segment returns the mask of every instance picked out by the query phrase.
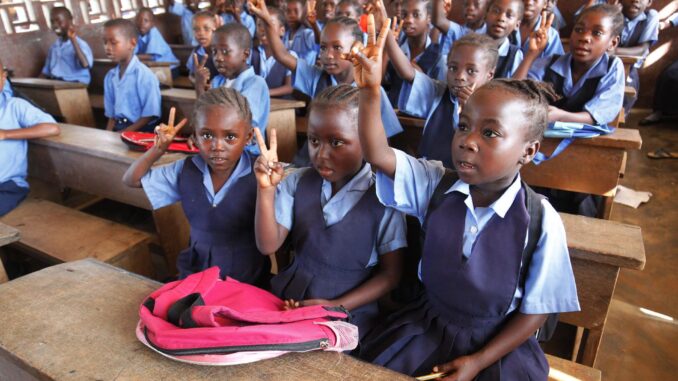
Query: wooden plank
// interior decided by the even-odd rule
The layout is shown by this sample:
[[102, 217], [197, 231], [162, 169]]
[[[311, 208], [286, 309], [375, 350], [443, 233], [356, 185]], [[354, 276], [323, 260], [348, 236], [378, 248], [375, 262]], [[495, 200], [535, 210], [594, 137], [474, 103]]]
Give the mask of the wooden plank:
[[[148, 349], [135, 338], [134, 331], [138, 318], [138, 306], [145, 297], [160, 286], [160, 284], [93, 260], [84, 260], [48, 268], [25, 276], [0, 286], [0, 310], [5, 312], [0, 317], [0, 362], [16, 374], [33, 379], [47, 380], [78, 379], [217, 380], [303, 380], [316, 381], [320, 379], [335, 380], [409, 380], [410, 378], [377, 366], [362, 362], [341, 353], [331, 352], [315, 352], [288, 354], [274, 359], [242, 365], [222, 367], [198, 366], [172, 361]], [[37, 294], [34, 290], [50, 290]]]
[[78, 82], [71, 82], [59, 80], [40, 78], [12, 78], [11, 81], [13, 86], [18, 86], [22, 88], [28, 88], [51, 89], [49, 90], [58, 89], [86, 89], [88, 85]]
[[180, 67], [183, 69], [186, 69], [186, 61], [190, 58], [193, 51], [194, 47], [191, 45], [170, 44], [170, 48], [171, 48], [173, 53], [180, 63]]
[[602, 379], [601, 370], [596, 369], [550, 355], [546, 355], [550, 368], [548, 380], [551, 381], [599, 381]]
[[17, 241], [20, 239], [20, 231], [15, 228], [2, 223], [0, 223], [0, 247], [4, 246]]
[[95, 127], [94, 119], [91, 108], [89, 106], [89, 97], [87, 91], [87, 86], [81, 83], [37, 78], [18, 78], [12, 80], [12, 85], [26, 96], [35, 102], [49, 113], [61, 119], [67, 123], [76, 124], [84, 126]]

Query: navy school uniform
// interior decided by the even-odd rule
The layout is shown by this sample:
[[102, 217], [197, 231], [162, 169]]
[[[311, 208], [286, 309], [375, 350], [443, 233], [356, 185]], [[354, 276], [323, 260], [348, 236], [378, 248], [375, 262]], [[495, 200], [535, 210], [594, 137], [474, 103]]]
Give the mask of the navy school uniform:
[[[317, 298], [335, 299], [358, 287], [372, 276], [380, 256], [406, 246], [405, 220], [403, 214], [380, 204], [375, 194], [374, 179], [369, 163], [365, 165], [344, 187], [332, 196], [332, 184], [326, 181], [312, 168], [301, 169], [284, 179], [276, 193], [275, 208], [277, 222], [289, 230], [295, 253], [294, 261], [271, 280], [272, 292], [282, 298], [300, 300]], [[351, 310], [351, 323], [357, 324], [361, 338], [373, 325], [378, 313], [377, 302]]]
[[202, 158], [198, 155], [150, 170], [141, 180], [142, 186], [153, 208], [157, 209], [180, 201], [190, 225], [191, 229], [189, 246], [179, 254], [177, 263], [180, 279], [213, 266], [219, 266], [221, 277], [229, 276], [240, 281], [264, 287], [270, 270], [270, 262], [267, 256], [263, 255], [257, 250], [254, 234], [254, 219], [256, 200], [256, 179], [252, 168], [256, 157], [244, 151], [238, 163], [227, 181], [218, 192], [214, 191], [209, 168]]
[[[269, 89], [276, 88], [283, 86], [286, 78], [292, 75], [290, 70], [281, 64], [272, 56], [266, 56], [264, 47], [259, 46], [252, 50], [252, 53], [250, 57], [251, 63], [255, 73], [265, 79]], [[296, 57], [296, 53], [291, 52], [289, 53]]]
[[152, 61], [159, 62], [171, 62], [170, 69], [171, 67], [173, 76], [176, 76], [179, 63], [179, 61], [173, 53], [170, 46], [167, 43], [157, 28], [153, 26], [145, 36], [139, 35], [137, 45], [135, 49], [135, 54], [146, 54], [151, 55]]
[[[283, 43], [289, 52], [294, 52], [300, 58], [312, 64], [316, 62], [318, 51], [315, 40], [315, 36], [313, 30], [305, 26], [300, 26], [296, 31], [292, 37], [290, 28], [286, 28], [283, 38]], [[318, 22], [319, 26], [320, 22]]]
[[190, 10], [183, 4], [179, 3], [175, 1], [173, 5], [169, 8], [169, 12], [176, 15], [180, 16], [181, 20], [181, 24], [183, 43], [187, 45], [197, 46], [198, 44], [194, 37], [192, 27], [192, 20], [194, 13]]
[[83, 40], [76, 36], [76, 40], [90, 67], [85, 68], [81, 65], [72, 42], [69, 38], [65, 41], [59, 38], [52, 45], [49, 50], [42, 72], [45, 76], [56, 79], [72, 82], [79, 82], [88, 85], [91, 79], [89, 68], [93, 66], [93, 57], [92, 52], [88, 44]]
[[[525, 205], [525, 190], [518, 174], [510, 187], [490, 207], [474, 207], [470, 192], [470, 186], [459, 179], [446, 191], [438, 207], [432, 211], [428, 209], [429, 202], [445, 171], [439, 163], [413, 158], [396, 149], [396, 175], [393, 180], [377, 172], [377, 194], [381, 202], [418, 218], [426, 230], [419, 275], [424, 287], [423, 296], [389, 318], [384, 325], [369, 333], [361, 345], [360, 356], [364, 359], [406, 374], [429, 373], [432, 367], [478, 351], [491, 340], [516, 311], [526, 314], [544, 314], [580, 310], [562, 222], [547, 200], [542, 200], [542, 231], [528, 268], [521, 270], [529, 219]], [[534, 335], [517, 348], [478, 374], [476, 380], [547, 380], [548, 365]]]
[[447, 33], [445, 35], [441, 35], [439, 43], [440, 51], [441, 56], [444, 57], [445, 62], [451, 48], [454, 42], [469, 33], [485, 34], [487, 29], [486, 22], [480, 28], [476, 29], [471, 29], [465, 25], [459, 24], [453, 21], [449, 21], [449, 25]]
[[[558, 30], [552, 26], [548, 31], [548, 38], [546, 47], [539, 56], [540, 57], [555, 55], [560, 55], [565, 54]], [[516, 28], [513, 33], [509, 35], [509, 39], [512, 44], [520, 47], [524, 55], [528, 52], [529, 48], [530, 37], [528, 36], [524, 44], [521, 44], [522, 38], [520, 28]], [[539, 29], [541, 21], [541, 15], [538, 17], [533, 31], [537, 31]]]
[[503, 78], [511, 78], [519, 66], [523, 59], [523, 53], [519, 46], [511, 44], [508, 38], [506, 37], [498, 49], [498, 59], [494, 75], [494, 79]]
[[[202, 61], [207, 53], [204, 47], [200, 46], [196, 46], [193, 50], [191, 54], [188, 58], [186, 62], [186, 66], [191, 76], [195, 76], [195, 68], [193, 58], [193, 54], [197, 54], [198, 62], [202, 62]], [[212, 59], [208, 58], [206, 61], [205, 66], [210, 72], [210, 78], [214, 78], [219, 75], [219, 73]]]
[[[619, 47], [632, 47], [647, 43], [651, 46], [656, 43], [658, 39], [659, 25], [660, 19], [657, 11], [653, 9], [649, 9], [632, 19], [624, 18], [624, 27], [621, 36]], [[644, 58], [635, 63], [628, 74], [627, 80], [627, 84], [635, 89], [637, 94], [639, 90], [640, 82], [638, 70], [643, 66]], [[636, 97], [625, 99], [624, 109], [628, 113], [637, 99], [637, 95]]]
[[[440, 80], [444, 80], [446, 76], [446, 62], [440, 54], [440, 49], [437, 43], [432, 43], [431, 39], [427, 35], [425, 50], [418, 56], [415, 59], [416, 64], [422, 69], [425, 74], [432, 78]], [[389, 84], [389, 89], [387, 93], [391, 104], [395, 107], [397, 107], [400, 90], [403, 85], [403, 81], [398, 75], [393, 65], [389, 62], [387, 66], [386, 75], [386, 80]], [[405, 41], [400, 47], [408, 60], [412, 60], [409, 44]]]
[[151, 132], [157, 123], [158, 119], [161, 115], [161, 97], [158, 79], [148, 67], [139, 61], [137, 57], [133, 56], [128, 65], [121, 79], [120, 76], [120, 64], [107, 73], [104, 80], [104, 108], [106, 117], [115, 119], [115, 131], [119, 131], [129, 126], [142, 117], [154, 117], [151, 121], [139, 131]]
[[[0, 216], [5, 215], [16, 207], [28, 195], [29, 187], [27, 180], [27, 160], [28, 145], [27, 140], [6, 139], [0, 141]], [[4, 90], [0, 95], [0, 129], [6, 130], [30, 127], [42, 123], [55, 123], [54, 119], [48, 114], [34, 107], [25, 100], [13, 97]]]
[[426, 119], [422, 137], [418, 151], [419, 156], [431, 160], [441, 161], [446, 168], [453, 168], [451, 152], [451, 143], [458, 123], [459, 105], [456, 97], [452, 97], [446, 82], [434, 80], [419, 71], [415, 71], [415, 77], [412, 83], [405, 83], [401, 89], [398, 105], [400, 111], [413, 116]]

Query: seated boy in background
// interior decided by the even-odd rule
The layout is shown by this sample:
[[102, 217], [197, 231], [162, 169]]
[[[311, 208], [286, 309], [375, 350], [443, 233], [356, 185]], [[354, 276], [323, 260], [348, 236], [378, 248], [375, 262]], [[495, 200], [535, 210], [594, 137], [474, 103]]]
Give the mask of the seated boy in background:
[[152, 132], [161, 114], [161, 97], [158, 79], [148, 67], [141, 63], [134, 53], [137, 43], [137, 29], [131, 21], [123, 19], [108, 20], [104, 25], [104, 41], [106, 57], [119, 64], [107, 73], [104, 80], [104, 103], [105, 115], [108, 119], [107, 130], [123, 131], [121, 130]]
[[26, 179], [27, 175], [27, 139], [37, 138], [58, 135], [60, 130], [51, 116], [34, 107], [24, 100], [12, 97], [3, 91], [7, 76], [0, 61], [0, 164], [0, 212], [0, 216], [5, 215], [18, 206], [21, 201], [27, 196], [29, 189]]
[[210, 78], [214, 78], [219, 74], [212, 60], [205, 57], [209, 57], [209, 52], [213, 34], [217, 27], [217, 20], [215, 14], [210, 11], [203, 11], [196, 13], [193, 17], [193, 35], [198, 44], [193, 50], [191, 55], [186, 62], [186, 66], [189, 72], [189, 78], [194, 82], [195, 80], [196, 62], [206, 61], [205, 67], [210, 71]]
[[155, 26], [155, 20], [153, 12], [150, 8], [140, 8], [135, 19], [136, 25], [139, 31], [135, 52], [141, 60], [148, 60], [156, 62], [168, 62], [172, 63], [170, 67], [172, 71], [172, 77], [175, 78], [179, 75], [178, 65], [179, 61], [173, 53], [170, 47]]
[[88, 85], [91, 79], [89, 70], [93, 63], [93, 57], [92, 52], [87, 43], [76, 35], [75, 28], [73, 24], [73, 17], [70, 11], [64, 7], [55, 7], [51, 10], [50, 17], [50, 23], [53, 31], [57, 34], [58, 38], [50, 48], [42, 71], [41, 76], [65, 81], [78, 82]]

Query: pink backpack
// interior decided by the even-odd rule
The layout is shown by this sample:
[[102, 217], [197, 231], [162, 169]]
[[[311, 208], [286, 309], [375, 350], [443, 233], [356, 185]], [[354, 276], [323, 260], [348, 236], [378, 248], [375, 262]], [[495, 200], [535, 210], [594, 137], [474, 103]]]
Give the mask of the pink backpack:
[[240, 364], [278, 356], [288, 352], [300, 352], [316, 350], [344, 351], [354, 349], [358, 343], [358, 327], [346, 322], [348, 315], [347, 311], [340, 307], [310, 306], [284, 311], [283, 301], [272, 294], [249, 284], [241, 283], [231, 278], [219, 279], [219, 267], [212, 267], [202, 272], [193, 274], [183, 280], [168, 283], [148, 296], [140, 307], [140, 318], [136, 332], [138, 339], [152, 349], [166, 356], [180, 361], [216, 365]]

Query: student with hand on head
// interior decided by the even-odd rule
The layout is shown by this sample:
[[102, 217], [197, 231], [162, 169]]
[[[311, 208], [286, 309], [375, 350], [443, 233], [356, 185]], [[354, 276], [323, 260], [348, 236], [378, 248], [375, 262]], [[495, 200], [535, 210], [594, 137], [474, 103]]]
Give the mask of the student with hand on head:
[[209, 71], [209, 78], [214, 78], [219, 74], [212, 60], [208, 59], [210, 49], [212, 42], [212, 36], [217, 27], [215, 14], [210, 11], [203, 11], [196, 13], [193, 17], [193, 34], [198, 45], [193, 50], [191, 56], [187, 59], [186, 66], [189, 72], [189, 76], [195, 83], [196, 66], [196, 62], [200, 62], [205, 61], [205, 66]]
[[[555, 14], [551, 14], [546, 11], [546, 6], [547, 0], [524, 0], [524, 5], [525, 9], [523, 18], [519, 28], [518, 27], [510, 37], [513, 44], [521, 47], [523, 54], [526, 54], [529, 48], [529, 43], [530, 35], [535, 31], [539, 29], [542, 23], [542, 19], [552, 17], [555, 21]], [[541, 57], [557, 54], [562, 55], [564, 52], [559, 33], [554, 27], [548, 28], [548, 39], [547, 44], [541, 54]]]
[[135, 52], [137, 41], [137, 28], [131, 21], [123, 19], [108, 20], [104, 25], [104, 43], [106, 57], [119, 64], [107, 73], [104, 80], [104, 111], [108, 121], [106, 129], [117, 131], [152, 131], [161, 115], [161, 99], [159, 81], [153, 72], [136, 57]]
[[185, 119], [174, 126], [174, 108], [170, 112], [168, 124], [162, 124], [156, 128], [155, 144], [131, 165], [124, 175], [123, 182], [130, 187], [143, 188], [153, 208], [157, 209], [180, 201], [191, 228], [189, 246], [180, 253], [177, 262], [180, 279], [213, 266], [219, 266], [221, 277], [229, 276], [237, 280], [266, 288], [270, 272], [270, 260], [257, 250], [254, 232], [254, 218], [256, 198], [256, 180], [252, 167], [257, 157], [244, 150], [252, 139], [252, 116], [246, 98], [234, 89], [221, 87], [207, 91], [197, 99], [192, 117], [194, 130], [191, 138], [200, 153], [161, 167], [151, 168], [156, 161], [161, 158], [176, 135], [186, 123]]
[[135, 20], [139, 33], [135, 50], [135, 54], [137, 54], [141, 60], [150, 60], [156, 62], [171, 62], [170, 67], [172, 71], [172, 77], [175, 78], [180, 74], [178, 69], [179, 61], [174, 55], [170, 47], [155, 26], [155, 16], [150, 8], [141, 7], [137, 13]]
[[257, 136], [262, 154], [257, 160], [255, 167], [258, 183], [256, 216], [255, 220], [257, 244], [261, 252], [276, 252], [289, 235], [295, 251], [293, 262], [271, 279], [272, 292], [286, 301], [289, 307], [315, 305], [342, 306], [350, 311], [350, 322], [358, 326], [361, 338], [373, 327], [380, 312], [376, 301], [395, 287], [399, 280], [402, 267], [402, 254], [400, 249], [406, 246], [406, 236], [404, 215], [380, 204], [375, 194], [373, 173], [369, 164], [364, 161], [357, 132], [358, 88], [345, 84], [326, 88], [313, 99], [309, 107], [308, 144], [311, 167], [298, 170], [283, 179], [283, 172], [277, 158], [275, 134], [271, 133], [270, 149], [266, 149], [263, 137]]
[[[235, 89], [247, 99], [253, 116], [252, 125], [258, 128], [264, 133], [268, 124], [270, 109], [270, 98], [268, 86], [263, 78], [255, 74], [254, 69], [247, 64], [251, 56], [252, 39], [248, 31], [243, 25], [236, 23], [230, 23], [220, 27], [213, 33], [211, 51], [211, 58], [219, 74], [210, 80], [209, 72], [205, 66], [207, 58], [197, 64], [195, 89], [199, 97], [207, 88], [227, 87]], [[246, 148], [249, 152], [258, 153], [258, 148], [253, 141]]]
[[472, 32], [482, 34], [486, 33], [486, 28], [485, 17], [488, 4], [488, 0], [464, 0], [463, 5], [463, 14], [464, 24], [458, 24], [452, 20], [455, 16], [452, 12], [453, 8], [451, 3], [447, 13], [445, 10], [445, 0], [433, 0], [432, 19], [433, 25], [441, 31], [443, 35], [439, 44], [441, 55], [447, 56], [453, 43], [464, 35]]
[[31, 139], [58, 135], [60, 131], [59, 127], [51, 116], [36, 108], [23, 99], [15, 98], [3, 91], [7, 79], [7, 75], [0, 61], [0, 164], [0, 212], [0, 216], [5, 215], [18, 206], [29, 193], [29, 185], [27, 181], [28, 161], [27, 155], [28, 149], [27, 139]]
[[423, 294], [400, 311], [390, 316], [363, 340], [359, 351], [362, 359], [411, 375], [441, 372], [440, 378], [470, 380], [547, 380], [548, 364], [534, 334], [550, 313], [580, 310], [562, 222], [553, 208], [521, 181], [520, 170], [538, 151], [547, 120], [548, 103], [556, 94], [536, 81], [494, 80], [475, 90], [462, 109], [457, 130], [450, 145], [456, 173], [445, 169], [439, 162], [416, 159], [389, 147], [376, 108], [380, 91], [382, 56], [387, 31], [383, 27], [376, 43], [372, 26], [368, 47], [352, 55], [357, 83], [360, 88], [359, 135], [364, 157], [376, 172], [376, 192], [381, 203], [419, 218], [425, 232], [419, 275], [423, 286]]
[[[269, 27], [263, 20], [257, 17], [257, 36], [259, 44], [252, 52], [250, 61], [255, 73], [265, 79], [268, 86], [271, 97], [290, 97], [293, 91], [292, 84], [292, 74], [290, 70], [277, 61], [273, 56], [266, 29]], [[274, 17], [271, 19], [272, 23], [270, 27], [278, 31], [278, 35], [281, 40], [285, 34], [285, 20], [283, 12], [279, 9], [275, 7], [268, 7], [269, 13]]]
[[193, 17], [200, 11], [199, 6], [199, 0], [185, 0], [184, 4], [176, 2], [175, 0], [167, 0], [165, 4], [166, 6], [167, 12], [177, 15], [181, 17], [181, 23], [183, 43], [186, 45], [198, 46], [198, 41], [194, 38], [193, 23]]
[[53, 7], [50, 13], [50, 23], [53, 31], [57, 34], [58, 38], [50, 48], [43, 68], [41, 73], [41, 77], [51, 78], [65, 81], [78, 82], [88, 85], [91, 79], [90, 72], [93, 62], [93, 57], [91, 49], [86, 42], [77, 36], [73, 22], [73, 17], [70, 11], [64, 7]]

